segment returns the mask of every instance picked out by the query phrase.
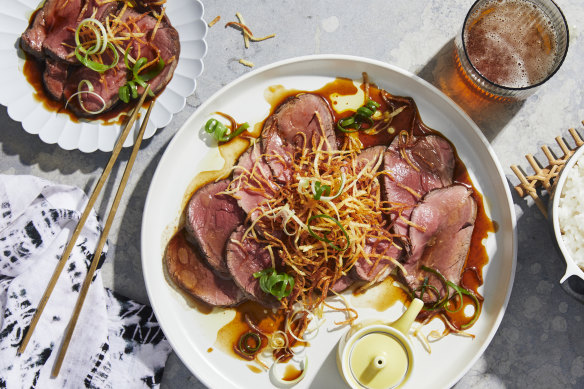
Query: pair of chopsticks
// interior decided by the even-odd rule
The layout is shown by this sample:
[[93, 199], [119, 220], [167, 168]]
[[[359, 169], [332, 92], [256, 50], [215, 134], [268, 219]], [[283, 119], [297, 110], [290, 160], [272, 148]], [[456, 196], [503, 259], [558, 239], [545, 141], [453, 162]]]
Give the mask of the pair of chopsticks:
[[[18, 350], [19, 355], [24, 352], [30, 340], [53, 290], [89, 215], [117, 159], [127, 137], [131, 131], [146, 97], [150, 90], [150, 85], [148, 85], [125, 126], [113, 150], [110, 158], [90, 197], [83, 213], [60, 260], [57, 265], [42, 297], [28, 329]], [[69, 323], [54, 366], [51, 374], [53, 378], [58, 375], [68, 348], [86, 296], [99, 262], [107, 238], [136, 157], [139, 150], [154, 102], [154, 99], [150, 104], [142, 123], [130, 157], [128, 161], [99, 241], [89, 269], [86, 275]]]

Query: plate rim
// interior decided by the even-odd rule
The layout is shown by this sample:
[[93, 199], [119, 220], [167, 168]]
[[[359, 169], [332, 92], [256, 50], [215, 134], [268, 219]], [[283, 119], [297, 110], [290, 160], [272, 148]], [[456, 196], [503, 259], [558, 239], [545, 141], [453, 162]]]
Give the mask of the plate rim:
[[[500, 179], [506, 202], [506, 206], [509, 213], [512, 235], [510, 244], [511, 248], [511, 258], [505, 260], [511, 260], [511, 268], [508, 275], [507, 290], [498, 313], [494, 315], [493, 326], [489, 330], [484, 342], [477, 352], [447, 385], [452, 386], [461, 379], [484, 353], [498, 330], [508, 305], [514, 282], [517, 262], [517, 226], [514, 205], [509, 187], [506, 183], [506, 178], [499, 160], [490, 144], [480, 129], [467, 113], [445, 94], [433, 85], [413, 73], [391, 64], [378, 60], [361, 56], [338, 54], [316, 54], [293, 57], [274, 62], [255, 69], [233, 80], [214, 93], [201, 104], [189, 117], [175, 134], [159, 161], [151, 182], [156, 182], [158, 176], [162, 174], [160, 167], [168, 156], [167, 150], [173, 150], [175, 142], [179, 142], [178, 135], [187, 130], [191, 120], [208, 106], [212, 102], [226, 91], [247, 80], [279, 67], [283, 67], [299, 63], [314, 61], [348, 61], [356, 63], [364, 63], [383, 68], [400, 74], [419, 84], [449, 105], [472, 128], [474, 133], [490, 156], [497, 170], [496, 175]], [[208, 372], [196, 371], [184, 361], [184, 356], [178, 351], [174, 343], [167, 337], [173, 349], [189, 370], [195, 377], [208, 386], [216, 384], [216, 377], [210, 377]], [[149, 265], [146, 260], [144, 239], [142, 239], [141, 248], [141, 257], [144, 280], [148, 296], [156, 314], [155, 304], [152, 297], [153, 292], [145, 270]], [[150, 206], [152, 198], [150, 185], [144, 208], [141, 235], [142, 237], [146, 229], [146, 213]]]

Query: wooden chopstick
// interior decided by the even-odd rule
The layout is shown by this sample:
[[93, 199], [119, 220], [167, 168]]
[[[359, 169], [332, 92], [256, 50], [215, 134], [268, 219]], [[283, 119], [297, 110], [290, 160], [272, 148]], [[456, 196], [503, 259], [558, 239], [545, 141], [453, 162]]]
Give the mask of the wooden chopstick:
[[95, 203], [117, 159], [125, 141], [132, 129], [141, 107], [146, 97], [150, 87], [148, 86], [146, 90], [141, 97], [118, 139], [115, 145], [110, 158], [87, 203], [83, 213], [57, 265], [42, 297], [21, 344], [18, 349], [17, 354], [22, 354], [25, 350], [32, 336], [40, 318], [52, 293], [60, 275], [69, 257]]
[[[59, 353], [57, 357], [51, 374], [53, 378], [58, 375], [68, 348], [86, 296], [89, 288], [93, 279], [93, 276], [98, 264], [112, 224], [132, 169], [135, 160], [138, 153], [149, 118], [152, 109], [154, 105], [154, 100], [150, 104], [141, 126], [130, 157], [128, 161], [103, 230], [89, 269], [81, 289], [75, 306], [74, 311], [67, 328]], [[149, 89], [143, 94], [146, 95]]]

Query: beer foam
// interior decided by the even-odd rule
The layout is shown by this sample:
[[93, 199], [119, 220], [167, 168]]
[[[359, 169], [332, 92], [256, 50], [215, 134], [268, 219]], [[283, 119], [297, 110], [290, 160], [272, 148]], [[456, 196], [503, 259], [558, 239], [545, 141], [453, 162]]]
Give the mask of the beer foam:
[[494, 0], [486, 2], [469, 16], [465, 33], [465, 43], [470, 62], [484, 77], [497, 84], [508, 87], [516, 88], [527, 87], [541, 82], [552, 72], [556, 62], [555, 58], [557, 53], [556, 35], [549, 17], [533, 4], [525, 0]]

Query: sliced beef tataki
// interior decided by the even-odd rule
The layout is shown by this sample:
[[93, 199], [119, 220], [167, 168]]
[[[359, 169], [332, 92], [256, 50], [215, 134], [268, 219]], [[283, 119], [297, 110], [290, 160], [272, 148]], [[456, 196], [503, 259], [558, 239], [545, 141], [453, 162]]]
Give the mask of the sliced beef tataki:
[[330, 290], [335, 293], [340, 293], [344, 291], [350, 287], [356, 281], [349, 275], [343, 275], [331, 286]]
[[[97, 112], [102, 109], [105, 111], [113, 107], [119, 100], [119, 88], [127, 83], [127, 73], [123, 60], [113, 68], [108, 70], [101, 74], [83, 66], [78, 66], [71, 72], [64, 85], [63, 96], [65, 100], [70, 102], [66, 106], [79, 117], [90, 117], [95, 116], [90, 112]], [[78, 92], [79, 84], [83, 79], [91, 82], [94, 93], [83, 93], [71, 98], [72, 95]], [[88, 91], [88, 86], [84, 84], [81, 90]], [[85, 109], [82, 108], [81, 103], [82, 102]]]
[[225, 247], [230, 235], [245, 220], [245, 215], [232, 196], [218, 194], [226, 189], [229, 184], [229, 180], [213, 182], [199, 189], [192, 197], [187, 206], [186, 228], [193, 241], [200, 250], [204, 258], [220, 277], [231, 278], [225, 263]]
[[45, 8], [52, 7], [52, 3], [57, 3], [59, 0], [46, 0], [42, 8], [38, 10], [30, 24], [23, 34], [21, 35], [20, 44], [23, 50], [28, 53], [39, 59], [44, 58], [43, 45], [47, 33], [45, 19]]
[[272, 170], [275, 179], [281, 182], [288, 182], [291, 178], [289, 167], [295, 152], [305, 147], [312, 147], [314, 141], [317, 146], [323, 135], [326, 139], [322, 149], [337, 150], [336, 137], [334, 130], [334, 118], [330, 107], [325, 99], [315, 94], [303, 93], [292, 98], [283, 103], [265, 122], [261, 136], [262, 150], [268, 164]]
[[[152, 92], [156, 94], [163, 90], [170, 81], [177, 65], [180, 54], [180, 42], [177, 30], [173, 28], [167, 18], [163, 18], [162, 22], [156, 30], [154, 38], [152, 40], [152, 34], [158, 22], [154, 17], [137, 12], [130, 9], [127, 9], [122, 16], [122, 20], [131, 28], [133, 32], [148, 31], [145, 37], [139, 40], [134, 40], [130, 55], [134, 58], [146, 57], [149, 62], [155, 59], [159, 55], [164, 60], [165, 66], [159, 74], [148, 82], [150, 84]], [[139, 86], [138, 93], [143, 93], [143, 88]]]
[[75, 30], [81, 21], [94, 15], [95, 19], [103, 21], [107, 15], [116, 11], [118, 4], [117, 2], [106, 2], [100, 5], [97, 0], [57, 0], [44, 7], [45, 28], [46, 36], [43, 42], [43, 50], [46, 55], [55, 59], [73, 64], [79, 64], [78, 60], [73, 54], [76, 45], [75, 40]]
[[[394, 242], [386, 228], [383, 224], [383, 218], [380, 214], [379, 224], [373, 227], [377, 231], [372, 236], [377, 235], [378, 238], [371, 237], [366, 240], [365, 245], [365, 252], [369, 255], [373, 254], [374, 256], [366, 258], [362, 256], [358, 259], [352, 269], [352, 276], [357, 279], [369, 282], [374, 281], [379, 282], [386, 278], [395, 267], [395, 263], [401, 256], [401, 246]], [[355, 159], [355, 174], [359, 174], [363, 169], [367, 169], [371, 172], [375, 173], [386, 147], [384, 146], [375, 146], [364, 149]], [[380, 185], [375, 180], [371, 187]]]
[[[448, 280], [456, 284], [460, 281], [461, 273], [469, 250], [477, 212], [477, 205], [472, 195], [472, 190], [464, 185], [456, 184], [451, 186], [430, 191], [413, 211], [411, 217], [411, 221], [417, 228], [411, 227], [409, 233], [412, 249], [412, 253], [404, 265], [406, 271], [405, 280], [412, 290], [417, 288], [429, 273], [422, 270], [422, 266], [437, 270]], [[435, 286], [442, 294], [444, 287], [436, 277], [430, 277], [430, 284]]]
[[52, 99], [61, 100], [63, 96], [69, 65], [65, 62], [55, 60], [51, 58], [46, 58], [45, 68], [43, 74], [43, 82], [45, 89]]
[[240, 157], [233, 173], [233, 182], [238, 189], [233, 195], [237, 199], [239, 206], [247, 213], [251, 213], [250, 217], [252, 221], [256, 220], [260, 213], [259, 210], [253, 211], [264, 202], [273, 197], [280, 188], [273, 180], [271, 171], [261, 154], [259, 146], [256, 144], [249, 147]]
[[252, 275], [267, 268], [272, 267], [272, 261], [268, 250], [259, 242], [249, 235], [244, 239], [242, 239], [248, 227], [240, 226], [232, 234], [226, 247], [226, 263], [233, 280], [251, 298], [259, 302], [265, 306], [276, 307], [280, 305], [277, 299], [273, 296], [262, 291], [259, 284], [259, 280]]
[[389, 276], [391, 272], [395, 267], [402, 255], [402, 250], [398, 243], [391, 239], [368, 238], [365, 247], [365, 252], [370, 258], [360, 257], [352, 268], [352, 273], [355, 278], [369, 282], [380, 282]]
[[241, 302], [245, 299], [245, 295], [241, 289], [231, 280], [220, 279], [208, 266], [205, 261], [201, 259], [197, 251], [186, 239], [183, 233], [178, 233], [168, 243], [164, 259], [168, 274], [175, 284], [193, 296], [208, 304], [215, 306], [234, 306]]
[[[401, 136], [396, 137], [384, 154], [384, 164], [383, 169], [387, 173], [383, 175], [384, 193], [385, 200], [391, 203], [398, 211], [391, 216], [396, 219], [401, 211], [401, 218], [409, 219], [413, 208], [427, 192], [433, 189], [447, 186], [452, 184], [455, 161], [453, 148], [447, 140], [437, 135], [426, 135], [428, 136], [412, 137], [404, 143]], [[397, 232], [402, 235], [407, 235], [408, 225], [402, 220], [398, 219], [395, 224], [397, 228]]]

